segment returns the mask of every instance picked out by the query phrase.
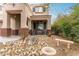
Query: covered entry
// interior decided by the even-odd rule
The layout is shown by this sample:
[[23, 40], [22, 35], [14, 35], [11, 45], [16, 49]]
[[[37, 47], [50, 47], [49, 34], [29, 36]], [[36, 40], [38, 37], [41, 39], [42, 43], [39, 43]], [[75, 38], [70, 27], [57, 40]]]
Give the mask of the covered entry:
[[7, 18], [9, 19], [6, 19], [10, 22], [8, 22], [8, 26], [10, 29], [10, 33], [9, 31], [10, 35], [19, 35], [23, 36], [24, 35], [28, 35], [28, 28], [26, 24], [26, 19], [27, 21], [25, 14], [22, 10], [8, 10], [7, 15], [9, 16]]
[[21, 11], [19, 10], [8, 10], [7, 13], [7, 19], [9, 22], [8, 21], [8, 26], [10, 29], [10, 35], [19, 35], [19, 30], [21, 27]]
[[19, 31], [21, 23], [21, 14], [10, 14], [10, 22], [11, 26], [10, 24], [11, 31], [11, 35], [19, 35]]
[[31, 21], [31, 26], [32, 34], [47, 34], [48, 32], [51, 28], [50, 24], [51, 26], [50, 18], [52, 17], [49, 15], [34, 15], [30, 17]]
[[45, 20], [39, 21], [41, 20], [35, 20], [37, 21], [34, 20], [30, 23], [32, 23], [32, 34], [38, 34], [36, 35], [41, 34], [45, 34], [45, 31], [47, 27], [47, 21]]

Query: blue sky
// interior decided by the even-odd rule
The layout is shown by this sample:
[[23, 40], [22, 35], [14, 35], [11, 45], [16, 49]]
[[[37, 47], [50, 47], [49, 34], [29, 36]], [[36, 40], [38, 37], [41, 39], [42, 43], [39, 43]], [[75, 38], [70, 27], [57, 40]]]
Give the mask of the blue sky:
[[51, 24], [52, 23], [56, 20], [56, 17], [60, 14], [61, 15], [65, 14], [69, 14], [71, 11], [71, 7], [72, 7], [76, 4], [72, 3], [54, 3], [50, 4], [50, 11], [49, 11], [52, 16]]

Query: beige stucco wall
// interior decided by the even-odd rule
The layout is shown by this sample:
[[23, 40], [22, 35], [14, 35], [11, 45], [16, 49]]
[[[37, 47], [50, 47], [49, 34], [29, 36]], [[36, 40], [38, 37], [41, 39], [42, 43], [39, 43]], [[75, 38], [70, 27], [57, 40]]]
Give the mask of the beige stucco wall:
[[8, 13], [6, 13], [10, 10], [23, 10], [23, 4], [16, 4], [16, 6], [14, 7], [10, 4], [7, 4], [3, 5], [3, 23], [2, 28], [10, 28], [10, 23], [9, 25], [10, 21], [10, 17]]
[[24, 10], [22, 9], [26, 6], [22, 3], [15, 3], [14, 7], [12, 3], [7, 3], [9, 4], [4, 4], [3, 8], [6, 10]]
[[[21, 14], [21, 28], [30, 28], [26, 25], [27, 22], [26, 21], [27, 21], [27, 17], [30, 17], [32, 15], [32, 12], [30, 10], [29, 6], [27, 4], [15, 4], [15, 6], [12, 5], [12, 4], [6, 4], [3, 6], [3, 14], [4, 16], [3, 16], [3, 25], [2, 25], [2, 28], [10, 28], [12, 26], [12, 28], [16, 28], [14, 26], [15, 23], [14, 23], [14, 20], [13, 23], [12, 23], [12, 21], [10, 20], [10, 16], [8, 15], [9, 12], [10, 14], [18, 14], [18, 13]], [[22, 12], [17, 12], [17, 10]], [[10, 25], [11, 24], [11, 26]], [[9, 23], [10, 23], [10, 24]], [[12, 24], [11, 23], [12, 23]], [[14, 23], [14, 24], [13, 23]]]
[[[20, 26], [21, 28], [28, 28], [31, 29], [31, 20], [30, 20], [30, 16], [32, 16], [32, 15], [48, 15], [48, 11], [45, 12], [42, 12], [42, 13], [35, 13], [35, 12], [32, 12], [32, 8], [36, 6], [39, 6], [39, 5], [31, 5], [31, 4], [28, 5], [28, 4], [23, 4], [21, 3], [21, 4], [18, 3], [18, 4], [15, 4], [15, 6], [12, 5], [12, 4], [6, 4], [3, 6], [3, 9], [2, 12], [3, 12], [3, 25], [2, 25], [2, 28], [12, 28], [12, 29], [15, 29], [16, 28], [17, 29], [18, 25], [15, 25], [15, 21], [14, 20], [12, 20], [12, 18], [10, 17], [10, 15], [9, 15], [11, 13], [11, 14], [21, 14], [21, 24], [20, 24], [21, 26]], [[51, 28], [51, 20], [50, 20], [52, 18], [50, 17], [50, 19], [47, 19], [49, 21], [47, 22], [47, 29], [50, 29]], [[26, 24], [27, 23], [27, 17], [29, 18], [29, 21], [28, 21], [28, 26]], [[19, 12], [17, 12], [17, 9]], [[17, 26], [15, 27], [15, 26]], [[9, 14], [8, 13], [9, 13]], [[40, 19], [41, 20], [41, 19]]]
[[51, 30], [51, 16], [48, 20], [47, 25], [47, 29], [50, 30]]
[[7, 20], [9, 16], [7, 14], [5, 10], [3, 8], [3, 23], [2, 28], [9, 28], [8, 25], [8, 21], [10, 20]]
[[[31, 23], [30, 16], [34, 15], [33, 14], [32, 9], [31, 11], [30, 5], [27, 4], [25, 8], [26, 20], [28, 16], [29, 20], [28, 21], [28, 27], [30, 31], [31, 28]], [[27, 24], [27, 19], [26, 22]]]

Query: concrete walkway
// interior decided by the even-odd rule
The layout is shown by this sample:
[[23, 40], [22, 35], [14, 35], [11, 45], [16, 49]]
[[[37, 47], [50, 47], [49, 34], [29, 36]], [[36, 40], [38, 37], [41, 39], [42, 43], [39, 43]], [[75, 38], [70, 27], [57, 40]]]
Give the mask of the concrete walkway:
[[4, 43], [3, 42], [15, 41], [20, 39], [22, 37], [18, 36], [12, 36], [8, 37], [0, 37], [0, 42]]

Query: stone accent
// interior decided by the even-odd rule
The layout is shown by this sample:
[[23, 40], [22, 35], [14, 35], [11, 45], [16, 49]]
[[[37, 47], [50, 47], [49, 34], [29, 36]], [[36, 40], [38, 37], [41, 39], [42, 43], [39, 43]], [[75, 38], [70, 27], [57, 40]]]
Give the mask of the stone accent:
[[9, 28], [0, 28], [0, 36], [10, 36], [11, 34], [11, 29]]
[[38, 35], [42, 34], [40, 35], [47, 35], [52, 32], [50, 31], [52, 30], [45, 29], [47, 30], [42, 30], [40, 34], [39, 31], [40, 30], [30, 30], [30, 34]]
[[32, 30], [29, 30], [29, 34], [33, 35], [32, 34]]
[[27, 36], [29, 34], [29, 30], [26, 28], [22, 28], [18, 30], [13, 30], [9, 28], [0, 28], [0, 36], [5, 36], [16, 35]]
[[19, 30], [17, 29], [13, 30], [11, 30], [11, 35], [18, 35], [19, 34]]
[[49, 29], [45, 30], [42, 30], [42, 33], [36, 33], [40, 30], [30, 30], [30, 34], [31, 34], [34, 35], [32, 34], [39, 35], [37, 34], [45, 35], [52, 32], [50, 31], [52, 30], [47, 30]]
[[47, 29], [47, 33], [49, 33], [50, 32], [51, 34], [51, 30]]
[[22, 36], [27, 36], [29, 33], [29, 29], [25, 28], [21, 28], [19, 31], [19, 34]]
[[47, 35], [50, 37], [52, 35], [51, 30], [47, 30]]

